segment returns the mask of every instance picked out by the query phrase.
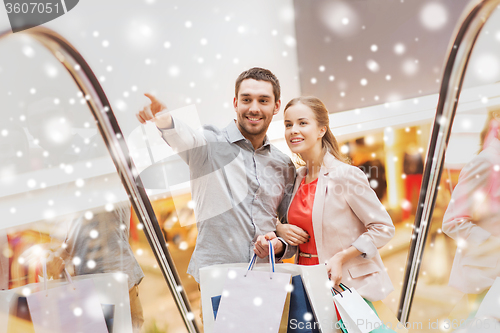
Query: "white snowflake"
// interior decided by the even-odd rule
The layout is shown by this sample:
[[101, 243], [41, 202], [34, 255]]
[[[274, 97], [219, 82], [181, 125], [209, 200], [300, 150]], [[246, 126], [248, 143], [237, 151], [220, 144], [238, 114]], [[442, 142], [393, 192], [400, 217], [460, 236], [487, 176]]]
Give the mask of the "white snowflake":
[[429, 30], [438, 30], [445, 26], [448, 20], [448, 11], [446, 7], [442, 4], [437, 2], [428, 2], [422, 9], [419, 16], [421, 22], [423, 26]]
[[35, 52], [33, 48], [30, 46], [27, 45], [23, 47], [22, 51], [24, 55], [30, 58], [34, 57], [35, 56]]

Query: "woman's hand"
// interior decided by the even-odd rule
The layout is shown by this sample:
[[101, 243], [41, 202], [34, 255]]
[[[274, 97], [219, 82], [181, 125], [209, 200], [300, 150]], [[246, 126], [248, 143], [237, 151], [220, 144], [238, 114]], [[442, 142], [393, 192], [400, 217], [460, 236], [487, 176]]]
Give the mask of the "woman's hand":
[[341, 257], [337, 254], [328, 260], [327, 265], [327, 267], [326, 265], [328, 275], [331, 281], [333, 282], [334, 286], [338, 286], [341, 282], [342, 278], [342, 269], [343, 263]]
[[308, 242], [310, 237], [309, 234], [299, 227], [294, 225], [278, 223], [277, 228], [277, 235], [285, 240], [289, 245], [296, 246]]
[[328, 261], [326, 264], [327, 272], [330, 279], [334, 284], [334, 286], [338, 286], [341, 282], [342, 278], [342, 268], [345, 263], [354, 258], [362, 254], [358, 249], [351, 245], [349, 248], [337, 253], [332, 257]]

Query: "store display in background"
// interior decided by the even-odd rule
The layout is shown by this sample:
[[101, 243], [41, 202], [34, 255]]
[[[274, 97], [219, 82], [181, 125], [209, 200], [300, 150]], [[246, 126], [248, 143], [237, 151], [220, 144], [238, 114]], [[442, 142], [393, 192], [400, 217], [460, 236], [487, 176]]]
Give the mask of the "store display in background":
[[411, 143], [406, 150], [404, 154], [403, 168], [403, 172], [405, 176], [405, 194], [406, 204], [403, 208], [403, 221], [409, 218], [411, 214], [415, 212], [418, 202], [420, 189], [424, 167], [423, 159], [421, 154], [418, 150], [418, 147], [413, 143]]
[[[196, 242], [197, 232], [197, 228], [195, 220], [194, 212], [191, 206], [192, 205], [190, 193], [186, 193], [175, 196], [175, 206], [173, 197], [152, 198], [152, 205], [162, 230], [165, 240], [170, 244], [174, 244], [179, 250], [185, 250], [194, 248]], [[132, 213], [131, 220], [131, 224], [137, 225], [139, 221], [134, 211]], [[144, 236], [139, 232], [137, 240], [144, 241]], [[132, 236], [132, 242], [137, 241]]]
[[373, 160], [369, 160], [360, 165], [359, 164], [359, 168], [366, 174], [371, 187], [375, 192], [378, 198], [378, 199], [382, 201], [386, 193], [387, 189], [386, 172], [384, 164], [378, 159]]
[[9, 250], [8, 244], [7, 235], [4, 230], [0, 230], [0, 290], [8, 289], [9, 281]]
[[21, 230], [17, 230], [7, 235], [9, 246], [9, 255], [10, 253], [9, 264], [10, 269], [9, 278], [9, 289], [16, 288], [27, 284], [39, 282], [37, 267], [38, 263], [39, 262], [28, 260], [22, 255], [30, 249], [34, 249], [36, 245], [49, 244], [51, 240], [50, 236], [44, 232], [36, 231], [36, 229], [25, 229]]

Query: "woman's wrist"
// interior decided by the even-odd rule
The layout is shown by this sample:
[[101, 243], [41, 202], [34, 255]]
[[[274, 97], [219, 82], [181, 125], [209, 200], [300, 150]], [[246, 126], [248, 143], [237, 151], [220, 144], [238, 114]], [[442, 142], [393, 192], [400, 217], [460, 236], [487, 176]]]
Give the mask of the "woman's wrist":
[[335, 254], [332, 258], [333, 259], [334, 258], [339, 261], [343, 264], [353, 258], [361, 254], [361, 252], [354, 247], [352, 246], [348, 248]]
[[345, 258], [345, 254], [344, 256], [343, 252], [339, 252], [335, 254], [331, 259], [331, 260], [335, 260], [340, 262], [340, 263], [344, 264]]

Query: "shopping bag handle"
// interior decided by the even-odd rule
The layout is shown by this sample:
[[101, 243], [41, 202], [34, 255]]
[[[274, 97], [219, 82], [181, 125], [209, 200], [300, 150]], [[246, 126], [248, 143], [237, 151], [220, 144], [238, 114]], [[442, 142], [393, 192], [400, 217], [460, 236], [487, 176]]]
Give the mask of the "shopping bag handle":
[[[47, 271], [47, 267], [46, 258], [43, 256], [41, 259], [43, 271], [44, 287], [44, 291], [46, 292], [46, 296], [48, 296], [48, 291], [47, 284], [48, 278]], [[70, 275], [66, 268], [64, 268], [63, 272], [66, 279], [71, 285], [73, 290], [76, 290], [76, 288]]]
[[[272, 280], [272, 273], [276, 272], [275, 271], [275, 264], [274, 249], [270, 240], [268, 240], [269, 249], [270, 267], [270, 277]], [[257, 255], [254, 253], [247, 269], [247, 271], [244, 275], [246, 278], [248, 271], [252, 271], [255, 264], [257, 259]]]
[[343, 295], [338, 290], [333, 287], [331, 287], [332, 294], [333, 296], [340, 295], [343, 299]]
[[[343, 299], [343, 297], [342, 293], [337, 290], [333, 287], [331, 287], [331, 289], [333, 296], [340, 295]], [[351, 293], [353, 292], [347, 286], [342, 283], [340, 283], [339, 286], [342, 290], [343, 291], [349, 290], [350, 294]]]
[[350, 293], [352, 293], [352, 292], [345, 284], [341, 283], [339, 285], [342, 290], [345, 291], [346, 289], [349, 290]]

